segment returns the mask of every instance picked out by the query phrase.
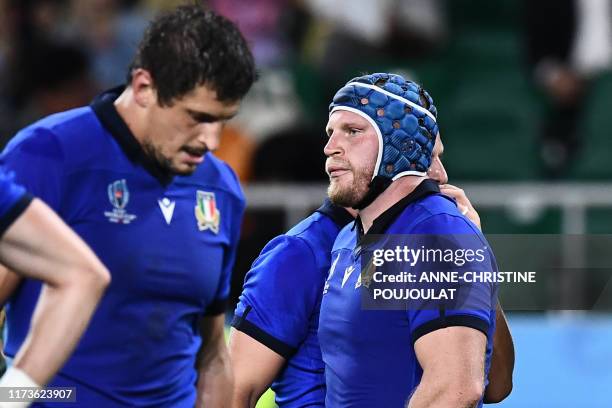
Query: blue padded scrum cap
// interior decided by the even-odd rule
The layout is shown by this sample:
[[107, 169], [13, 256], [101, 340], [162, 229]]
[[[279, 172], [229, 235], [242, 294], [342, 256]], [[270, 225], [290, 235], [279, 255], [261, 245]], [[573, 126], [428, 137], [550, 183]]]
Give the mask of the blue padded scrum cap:
[[437, 111], [430, 96], [421, 86], [398, 75], [385, 73], [376, 73], [352, 79], [336, 93], [329, 108], [330, 114], [338, 110], [345, 110], [353, 112], [367, 119], [376, 131], [379, 141], [378, 154], [373, 177], [379, 176], [388, 180], [395, 180], [406, 175], [414, 175], [425, 176], [430, 165], [438, 128], [436, 121]]

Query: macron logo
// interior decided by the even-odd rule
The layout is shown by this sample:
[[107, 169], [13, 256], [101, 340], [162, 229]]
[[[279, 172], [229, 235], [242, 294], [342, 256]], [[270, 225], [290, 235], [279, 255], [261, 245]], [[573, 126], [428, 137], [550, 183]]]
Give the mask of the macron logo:
[[157, 201], [161, 210], [165, 220], [168, 225], [170, 225], [172, 219], [175, 206], [175, 202], [168, 199], [168, 198], [164, 198], [160, 200]]
[[342, 288], [343, 288], [346, 282], [352, 273], [355, 269], [356, 268], [352, 265], [350, 265], [350, 266], [346, 268], [344, 274], [342, 282]]
[[336, 267], [336, 265], [340, 257], [340, 255], [339, 253], [337, 257], [335, 260], [332, 265], [324, 286], [323, 294], [326, 294], [328, 290], [330, 285], [329, 282], [333, 275]]

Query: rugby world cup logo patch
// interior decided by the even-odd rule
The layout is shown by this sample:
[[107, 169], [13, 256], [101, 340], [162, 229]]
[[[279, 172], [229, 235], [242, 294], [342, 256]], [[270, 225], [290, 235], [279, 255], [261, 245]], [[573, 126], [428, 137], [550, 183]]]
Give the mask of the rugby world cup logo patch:
[[114, 208], [119, 209], [124, 209], [129, 201], [129, 189], [128, 191], [126, 180], [122, 179], [109, 184], [108, 189], [108, 196], [110, 201]]
[[108, 185], [107, 190], [108, 197], [111, 204], [114, 207], [112, 211], [107, 211], [103, 214], [108, 218], [110, 222], [124, 224], [128, 224], [136, 218], [136, 215], [127, 213], [125, 209], [129, 201], [130, 195], [125, 178], [113, 182]]
[[197, 226], [200, 231], [209, 230], [217, 234], [219, 230], [220, 218], [220, 212], [218, 208], [217, 209], [215, 194], [211, 192], [207, 192], [199, 190], [198, 189], [196, 198], [195, 215], [197, 222]]

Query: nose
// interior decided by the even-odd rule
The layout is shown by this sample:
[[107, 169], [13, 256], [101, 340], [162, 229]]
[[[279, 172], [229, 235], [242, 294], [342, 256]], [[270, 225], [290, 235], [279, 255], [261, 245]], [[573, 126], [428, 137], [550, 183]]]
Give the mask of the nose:
[[430, 178], [436, 181], [440, 184], [444, 184], [448, 183], [448, 178], [447, 173], [444, 166], [439, 158], [435, 158], [430, 167], [427, 173]]
[[342, 148], [339, 143], [338, 138], [332, 134], [329, 138], [324, 148], [324, 154], [328, 157], [332, 157], [337, 155], [341, 155], [343, 151]]
[[215, 151], [219, 147], [222, 131], [223, 131], [224, 123], [220, 122], [215, 122], [213, 123], [207, 123], [201, 125], [201, 129], [198, 135], [198, 139], [201, 143], [205, 144], [209, 151]]

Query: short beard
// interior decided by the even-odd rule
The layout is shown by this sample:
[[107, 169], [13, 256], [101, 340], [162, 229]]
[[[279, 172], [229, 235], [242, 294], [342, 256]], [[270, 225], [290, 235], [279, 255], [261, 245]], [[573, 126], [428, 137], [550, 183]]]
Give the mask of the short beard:
[[174, 167], [170, 159], [166, 158], [150, 141], [146, 140], [142, 143], [143, 152], [144, 150], [146, 156], [164, 173], [174, 175], [178, 175], [187, 176], [193, 173], [195, 169], [187, 171], [182, 171]]
[[329, 186], [327, 192], [328, 196], [333, 204], [343, 207], [350, 207], [355, 208], [364, 198], [368, 192], [373, 172], [373, 165], [352, 172], [354, 179], [352, 184], [346, 188], [342, 189], [338, 187], [334, 187], [334, 182], [332, 181]]

